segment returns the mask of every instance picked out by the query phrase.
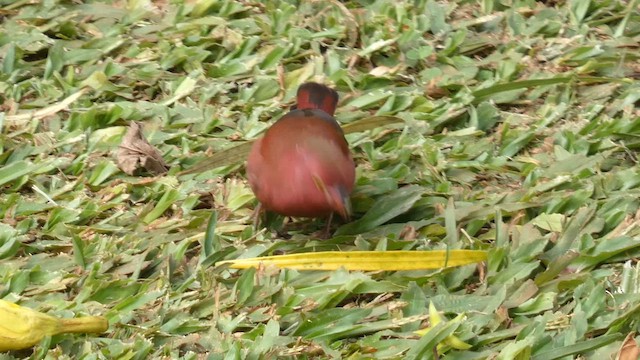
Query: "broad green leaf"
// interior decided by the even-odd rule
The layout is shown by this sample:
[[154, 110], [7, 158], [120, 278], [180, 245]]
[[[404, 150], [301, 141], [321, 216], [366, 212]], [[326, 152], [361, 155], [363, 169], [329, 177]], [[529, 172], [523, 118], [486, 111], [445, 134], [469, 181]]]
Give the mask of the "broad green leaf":
[[212, 211], [207, 226], [205, 234], [203, 239], [202, 250], [202, 254], [201, 259], [204, 260], [205, 259], [214, 253], [214, 251], [218, 251], [221, 250], [221, 245], [217, 238], [215, 233], [218, 220], [218, 216], [216, 211]]
[[197, 71], [188, 76], [183, 79], [175, 90], [173, 96], [162, 103], [164, 106], [168, 106], [181, 99], [186, 96], [191, 94], [195, 88], [198, 81], [200, 75]]
[[41, 166], [23, 160], [21, 161], [12, 163], [1, 168], [0, 169], [0, 186], [8, 183], [23, 176], [28, 174], [37, 170]]
[[566, 221], [566, 217], [562, 214], [548, 214], [544, 213], [546, 214], [541, 214], [531, 221], [532, 224], [541, 228], [545, 230], [554, 232], [558, 232], [562, 231], [563, 225]]
[[0, 223], [0, 259], [9, 258], [16, 254], [21, 245], [20, 242], [16, 236], [17, 234], [16, 230], [12, 227], [6, 224]]
[[605, 335], [579, 342], [575, 344], [557, 348], [550, 351], [541, 352], [533, 355], [532, 360], [557, 359], [561, 359], [568, 356], [584, 353], [622, 339], [624, 334], [612, 334], [610, 335]]
[[342, 226], [336, 231], [335, 235], [356, 234], [365, 232], [385, 223], [393, 218], [406, 212], [423, 196], [425, 190], [418, 186], [406, 186], [379, 198], [371, 207], [367, 213], [357, 220]]
[[254, 281], [255, 273], [255, 268], [249, 268], [247, 271], [242, 273], [236, 284], [237, 298], [236, 306], [241, 306], [247, 301], [254, 291], [255, 285]]
[[179, 192], [175, 189], [167, 189], [162, 196], [152, 211], [145, 215], [143, 219], [144, 223], [149, 223], [153, 221], [162, 216], [164, 212], [176, 202], [181, 196]]

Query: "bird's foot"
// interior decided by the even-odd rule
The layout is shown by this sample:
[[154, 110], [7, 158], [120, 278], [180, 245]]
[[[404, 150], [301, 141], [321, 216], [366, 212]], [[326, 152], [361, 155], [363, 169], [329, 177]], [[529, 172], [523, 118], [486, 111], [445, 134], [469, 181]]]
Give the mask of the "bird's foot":
[[292, 237], [293, 236], [283, 229], [280, 229], [275, 231], [277, 237], [287, 240], [291, 239]]
[[328, 239], [332, 237], [332, 232], [331, 228], [333, 217], [333, 213], [331, 213], [327, 221], [327, 223], [324, 229], [318, 231], [313, 234], [314, 237], [317, 237], [324, 240]]

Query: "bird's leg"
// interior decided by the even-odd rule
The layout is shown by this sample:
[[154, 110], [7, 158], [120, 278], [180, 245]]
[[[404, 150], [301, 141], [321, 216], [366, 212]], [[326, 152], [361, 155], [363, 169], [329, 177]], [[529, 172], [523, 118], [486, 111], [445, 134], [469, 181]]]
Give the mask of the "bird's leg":
[[254, 234], [258, 231], [260, 223], [260, 216], [262, 212], [262, 204], [258, 202], [258, 205], [255, 207], [254, 212], [252, 215], [253, 226]]
[[258, 203], [252, 215], [254, 232], [255, 234], [259, 229], [261, 224], [269, 230], [274, 230], [277, 236], [285, 239], [289, 239], [292, 237], [284, 229], [284, 224], [281, 222], [279, 222], [280, 218], [277, 214], [271, 213], [263, 208], [262, 204]]
[[286, 231], [287, 218], [291, 221], [292, 219], [291, 217], [285, 217], [279, 227], [275, 230], [278, 237], [285, 239], [289, 239], [293, 236]]
[[320, 231], [318, 237], [322, 239], [328, 239], [330, 238], [332, 234], [331, 231], [331, 227], [334, 214], [335, 213], [331, 213], [328, 218], [327, 223], [324, 229], [325, 230]]

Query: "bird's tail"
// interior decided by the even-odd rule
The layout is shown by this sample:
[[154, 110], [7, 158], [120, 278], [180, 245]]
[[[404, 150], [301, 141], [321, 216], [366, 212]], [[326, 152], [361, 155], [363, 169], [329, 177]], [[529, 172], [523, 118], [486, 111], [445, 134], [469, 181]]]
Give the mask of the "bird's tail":
[[330, 115], [334, 115], [338, 100], [338, 95], [336, 91], [324, 85], [312, 82], [308, 82], [300, 86], [297, 93], [297, 104], [296, 108], [301, 110], [308, 109], [319, 109], [324, 111]]

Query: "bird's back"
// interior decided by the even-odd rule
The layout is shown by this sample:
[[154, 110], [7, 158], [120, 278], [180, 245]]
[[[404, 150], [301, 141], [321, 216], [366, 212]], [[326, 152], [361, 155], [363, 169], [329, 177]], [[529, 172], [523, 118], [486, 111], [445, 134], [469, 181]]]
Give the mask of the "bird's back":
[[332, 210], [317, 183], [318, 179], [328, 186], [343, 186], [349, 193], [352, 189], [355, 179], [355, 167], [343, 131], [334, 119], [323, 110], [295, 110], [286, 115], [272, 126], [254, 149], [248, 165], [250, 180], [258, 197], [267, 209], [291, 216], [306, 216], [311, 217], [328, 215]]

